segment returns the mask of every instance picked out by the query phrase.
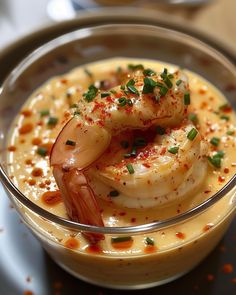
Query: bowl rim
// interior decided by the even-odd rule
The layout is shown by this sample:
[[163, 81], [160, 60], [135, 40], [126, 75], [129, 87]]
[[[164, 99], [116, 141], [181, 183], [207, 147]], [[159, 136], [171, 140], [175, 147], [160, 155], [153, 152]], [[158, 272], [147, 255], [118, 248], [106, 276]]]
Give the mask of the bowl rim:
[[[22, 204], [34, 213], [47, 220], [47, 221], [55, 223], [63, 227], [78, 231], [98, 233], [109, 234], [137, 234], [155, 231], [169, 227], [178, 224], [194, 217], [204, 212], [222, 198], [236, 186], [236, 174], [215, 194], [198, 205], [176, 216], [163, 220], [135, 226], [115, 227], [102, 227], [82, 224], [56, 215], [39, 206], [24, 195], [9, 178], [4, 168], [3, 163], [0, 163], [0, 180], [8, 192], [10, 192], [10, 198], [14, 201], [14, 197]], [[236, 69], [233, 63], [223, 54], [211, 46], [195, 37], [179, 31], [161, 26], [141, 24], [122, 24], [109, 24], [77, 29], [57, 37], [35, 49], [32, 53], [22, 60], [7, 77], [2, 85], [2, 89], [4, 89], [4, 85], [10, 83], [12, 78], [14, 79], [16, 73], [21, 72], [30, 65], [30, 63], [43, 56], [55, 48], [54, 45], [59, 46], [75, 40], [68, 37], [75, 35], [77, 41], [85, 37], [90, 36], [90, 31], [97, 31], [102, 30], [105, 28], [120, 29], [128, 26], [131, 27], [146, 29], [150, 30], [168, 31], [175, 34], [176, 38], [187, 37], [193, 41], [204, 45], [207, 49], [223, 58], [231, 67], [232, 65], [236, 75]]]

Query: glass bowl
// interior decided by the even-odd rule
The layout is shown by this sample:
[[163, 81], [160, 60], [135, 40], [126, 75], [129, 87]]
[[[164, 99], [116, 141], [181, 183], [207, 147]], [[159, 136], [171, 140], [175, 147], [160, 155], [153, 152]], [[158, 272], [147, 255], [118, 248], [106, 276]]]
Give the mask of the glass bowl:
[[[226, 231], [234, 216], [236, 205], [236, 177], [234, 176], [223, 188], [210, 198], [185, 212], [165, 220], [144, 224], [139, 226], [121, 227], [99, 227], [80, 224], [57, 216], [38, 206], [27, 198], [13, 183], [8, 171], [7, 156], [7, 139], [9, 128], [21, 107], [32, 92], [53, 76], [60, 75], [77, 66], [104, 59], [117, 56], [152, 59], [174, 64], [192, 71], [204, 77], [222, 92], [234, 108], [236, 107], [235, 83], [236, 79], [236, 68], [227, 58], [210, 46], [188, 35], [166, 28], [148, 25], [122, 24], [114, 24], [80, 29], [63, 35], [41, 46], [21, 62], [11, 73], [3, 83], [0, 96], [0, 128], [1, 156], [0, 177], [8, 195], [23, 220], [42, 244], [44, 248], [57, 263], [70, 273], [83, 280], [101, 286], [120, 289], [141, 289], [163, 284], [171, 281], [188, 272], [203, 260], [215, 247]], [[90, 253], [81, 248], [75, 250], [65, 246], [57, 236], [57, 232], [63, 231], [65, 235], [74, 237], [82, 232], [89, 232], [102, 233], [109, 237], [131, 235], [135, 238], [142, 238], [147, 234], [154, 232], [162, 232], [167, 229], [174, 232], [186, 226], [190, 227], [199, 225], [199, 230], [195, 230], [190, 236], [169, 245], [165, 248], [151, 253], [127, 252], [122, 251], [114, 253], [96, 251], [96, 246]], [[218, 208], [223, 208], [212, 228], [203, 232], [200, 228], [205, 224], [212, 224], [211, 216]]]

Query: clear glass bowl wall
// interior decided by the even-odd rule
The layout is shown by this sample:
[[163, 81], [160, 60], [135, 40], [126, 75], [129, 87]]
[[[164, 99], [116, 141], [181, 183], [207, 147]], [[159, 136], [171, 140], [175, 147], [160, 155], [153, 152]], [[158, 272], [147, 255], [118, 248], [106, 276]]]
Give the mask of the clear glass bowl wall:
[[[6, 141], [9, 127], [20, 108], [33, 91], [53, 76], [62, 74], [77, 66], [90, 62], [118, 56], [154, 59], [174, 64], [192, 71], [205, 78], [219, 89], [226, 97], [234, 108], [236, 108], [236, 94], [229, 86], [235, 84], [236, 78], [236, 70], [234, 65], [223, 55], [199, 40], [178, 32], [159, 27], [140, 25], [122, 25], [118, 24], [83, 29], [72, 32], [55, 39], [39, 48], [29, 56], [12, 72], [3, 85], [0, 100], [0, 120], [1, 166], [1, 178], [6, 187], [10, 198], [25, 222], [42, 243], [44, 247], [53, 258], [63, 267], [76, 276], [90, 282], [103, 286], [128, 289], [133, 288], [143, 288], [161, 284], [171, 280], [187, 272], [200, 262], [214, 247], [223, 235], [234, 215], [235, 209], [235, 178], [231, 183], [215, 200], [211, 200], [205, 207], [201, 205], [178, 219], [156, 223], [133, 229], [94, 229], [109, 235], [131, 233], [135, 235], [162, 229], [166, 226], [174, 226], [178, 222], [184, 222], [197, 217], [198, 214], [206, 214], [210, 210], [214, 203], [220, 202], [222, 198], [230, 198], [231, 205], [217, 226], [218, 230], [211, 237], [211, 231], [202, 238], [196, 237], [192, 240], [185, 240], [179, 249], [170, 247], [168, 255], [160, 253], [156, 257], [162, 265], [162, 270], [157, 270], [148, 278], [141, 278], [147, 270], [143, 267], [143, 258], [135, 257], [123, 257], [126, 264], [116, 270], [116, 279], [108, 279], [111, 267], [115, 267], [119, 257], [98, 257], [92, 259], [81, 251], [81, 255], [71, 255], [71, 250], [67, 249], [54, 238], [46, 228], [50, 227], [56, 230], [62, 226], [68, 231], [73, 230], [74, 233], [84, 230], [88, 227], [64, 220], [51, 215], [28, 200], [20, 193], [7, 176], [6, 151]], [[190, 262], [181, 267], [181, 262], [194, 255], [197, 251], [202, 253]], [[132, 264], [132, 270], [137, 269], [138, 275], [134, 276], [127, 281], [127, 275], [131, 270], [128, 265]], [[99, 259], [103, 262], [103, 267], [99, 269], [97, 275], [92, 274], [88, 269], [97, 268], [97, 263], [101, 266]], [[146, 257], [146, 262], [149, 270], [154, 257]], [[200, 241], [195, 249], [189, 246], [197, 241]], [[204, 240], [213, 240], [207, 248]], [[184, 247], [184, 251], [177, 250]]]

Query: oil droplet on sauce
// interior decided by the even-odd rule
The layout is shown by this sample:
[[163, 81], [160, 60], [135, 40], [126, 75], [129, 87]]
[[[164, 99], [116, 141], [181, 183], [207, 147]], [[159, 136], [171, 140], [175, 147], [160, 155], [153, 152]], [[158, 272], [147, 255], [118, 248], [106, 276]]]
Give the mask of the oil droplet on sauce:
[[79, 241], [75, 238], [68, 238], [70, 239], [66, 240], [65, 245], [67, 248], [73, 249], [77, 249], [79, 246]]
[[157, 251], [157, 247], [154, 245], [146, 245], [144, 249], [144, 252], [148, 254], [151, 253], [153, 253]]
[[62, 202], [62, 199], [61, 194], [59, 190], [55, 191], [48, 191], [44, 193], [41, 197], [42, 202], [47, 205], [51, 206], [56, 205], [61, 202]]
[[8, 149], [8, 151], [12, 152], [16, 151], [16, 147], [14, 146], [9, 146]]
[[87, 253], [96, 254], [102, 253], [102, 250], [100, 246], [98, 245], [90, 245], [87, 247], [86, 248], [85, 250]]
[[24, 117], [30, 117], [32, 115], [32, 111], [30, 110], [22, 110], [21, 113]]
[[119, 242], [112, 243], [112, 247], [116, 249], [126, 249], [131, 248], [133, 244], [133, 240], [131, 238], [131, 240]]
[[203, 228], [203, 232], [206, 232], [211, 229], [214, 225], [215, 224], [210, 223], [208, 224], [206, 224]]
[[39, 177], [43, 176], [43, 170], [40, 168], [34, 168], [31, 173], [31, 175], [35, 177]]

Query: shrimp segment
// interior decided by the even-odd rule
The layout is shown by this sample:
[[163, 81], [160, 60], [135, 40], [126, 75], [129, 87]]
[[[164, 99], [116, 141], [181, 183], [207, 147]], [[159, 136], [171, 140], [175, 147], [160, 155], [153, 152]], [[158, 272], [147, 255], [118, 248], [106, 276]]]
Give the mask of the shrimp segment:
[[[117, 169], [105, 155], [113, 135], [118, 135], [126, 130], [146, 130], [155, 125], [166, 127], [177, 127], [186, 119], [187, 111], [187, 105], [184, 100], [185, 94], [189, 92], [188, 79], [182, 72], [177, 71], [171, 75], [172, 83], [164, 84], [167, 74], [155, 75], [150, 78], [145, 77], [142, 72], [136, 72], [127, 80], [125, 85], [117, 86], [104, 96], [99, 90], [91, 100], [90, 92], [78, 101], [79, 116], [74, 116], [64, 127], [58, 136], [51, 152], [50, 161], [55, 179], [62, 194], [68, 215], [72, 220], [91, 225], [103, 226], [100, 210], [94, 193], [89, 181], [90, 177], [96, 178], [101, 182], [116, 188], [130, 198], [135, 192], [140, 198], [147, 199], [156, 194], [164, 195], [181, 184], [182, 175], [185, 171], [184, 164], [190, 162], [190, 169], [192, 164], [200, 154], [200, 136], [197, 136], [193, 144], [183, 139], [183, 135], [193, 126], [187, 126], [168, 135], [159, 143], [155, 144], [155, 153], [159, 154], [162, 144], [166, 141], [180, 141], [180, 155], [177, 159], [168, 155], [152, 159], [154, 170], [146, 171], [137, 163], [141, 168], [136, 170], [136, 176], [132, 177], [125, 173], [119, 178], [128, 185], [125, 190], [117, 180]], [[84, 234], [93, 243], [102, 239], [104, 235], [92, 234]], [[152, 189], [147, 193], [145, 184], [148, 179], [154, 183]], [[104, 161], [105, 165], [102, 169], [101, 161]], [[175, 82], [181, 79], [181, 85]], [[110, 155], [114, 161], [114, 156]]]

